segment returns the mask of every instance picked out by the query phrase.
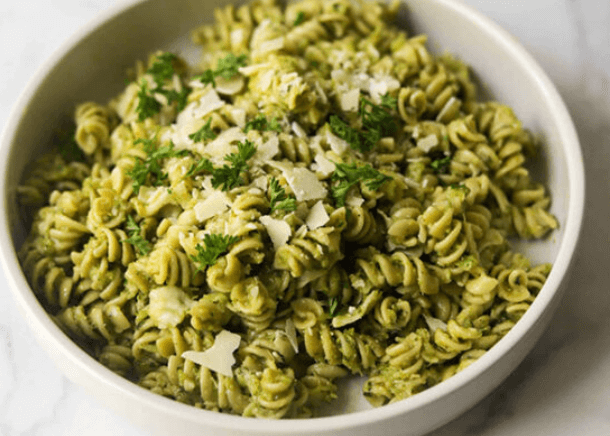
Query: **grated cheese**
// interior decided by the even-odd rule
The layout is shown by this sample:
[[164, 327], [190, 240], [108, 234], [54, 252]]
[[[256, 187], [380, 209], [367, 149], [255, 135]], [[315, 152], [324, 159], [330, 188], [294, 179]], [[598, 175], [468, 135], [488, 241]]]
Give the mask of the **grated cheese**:
[[187, 312], [195, 302], [180, 288], [175, 286], [167, 286], [154, 289], [150, 291], [149, 296], [148, 315], [160, 329], [178, 325], [185, 317]]
[[325, 209], [323, 202], [320, 200], [311, 208], [308, 215], [306, 219], [306, 223], [309, 229], [312, 230], [321, 227], [327, 223], [330, 218]]
[[314, 200], [326, 197], [327, 191], [323, 183], [320, 182], [315, 174], [309, 170], [304, 168], [293, 168], [288, 170], [284, 170], [284, 175], [295, 196], [298, 201]]
[[229, 207], [231, 203], [226, 194], [221, 191], [215, 190], [205, 199], [197, 203], [193, 208], [197, 219], [201, 223], [214, 216], [216, 216], [226, 211]]
[[260, 217], [260, 222], [264, 225], [271, 240], [276, 250], [287, 242], [291, 235], [291, 229], [288, 223], [283, 220], [275, 219], [267, 215]]
[[340, 98], [340, 105], [343, 111], [349, 112], [353, 112], [357, 111], [359, 106], [360, 92], [359, 88], [356, 88], [342, 94]]
[[232, 366], [236, 363], [233, 354], [238, 347], [242, 338], [238, 335], [225, 330], [222, 330], [215, 338], [214, 344], [208, 349], [204, 351], [185, 351], [180, 357], [198, 364], [218, 373], [229, 377], [233, 377]]

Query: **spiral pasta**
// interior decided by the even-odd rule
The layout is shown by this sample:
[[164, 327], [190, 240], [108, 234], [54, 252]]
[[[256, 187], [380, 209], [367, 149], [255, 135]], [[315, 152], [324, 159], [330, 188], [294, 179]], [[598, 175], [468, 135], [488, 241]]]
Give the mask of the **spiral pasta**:
[[76, 106], [73, 131], [56, 141], [57, 150], [37, 160], [16, 191], [31, 230], [19, 253], [24, 272], [39, 299], [60, 327], [103, 365], [153, 392], [203, 409], [262, 418], [300, 418], [314, 416], [319, 405], [338, 399], [337, 380], [354, 374], [367, 376], [362, 393], [376, 407], [412, 396], [465, 369], [507, 334], [533, 303], [550, 272], [550, 264], [534, 265], [510, 248], [510, 238], [543, 238], [559, 225], [550, 211], [550, 198], [543, 184], [536, 182], [525, 165], [535, 154], [537, 143], [510, 108], [496, 102], [480, 102], [467, 66], [449, 55], [437, 56], [428, 50], [425, 34], [409, 36], [392, 23], [400, 2], [302, 0], [285, 5], [274, 0], [259, 0], [237, 7], [230, 5], [215, 11], [215, 22], [194, 29], [191, 40], [204, 48], [199, 64], [189, 65], [172, 53], [156, 52], [130, 70], [128, 86], [105, 105], [89, 101]]

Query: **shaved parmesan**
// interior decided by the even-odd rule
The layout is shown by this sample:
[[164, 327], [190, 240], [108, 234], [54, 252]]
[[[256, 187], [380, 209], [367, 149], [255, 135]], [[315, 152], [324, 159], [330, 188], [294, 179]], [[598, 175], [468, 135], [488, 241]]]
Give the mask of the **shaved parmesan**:
[[187, 312], [195, 302], [180, 288], [175, 286], [166, 286], [164, 287], [156, 288], [150, 291], [149, 296], [148, 315], [160, 329], [178, 325], [185, 317]]
[[267, 215], [260, 217], [260, 221], [265, 227], [269, 236], [271, 239], [275, 249], [277, 249], [286, 243], [291, 235], [291, 229], [288, 223], [283, 220], [275, 219]]
[[359, 106], [360, 91], [357, 87], [341, 95], [340, 100], [340, 104], [343, 111], [350, 112], [357, 111]]
[[327, 133], [327, 140], [331, 148], [336, 154], [341, 155], [350, 147], [348, 143], [344, 140], [338, 137], [329, 131]]
[[322, 175], [326, 177], [330, 175], [335, 171], [335, 167], [334, 163], [325, 157], [322, 153], [317, 153], [314, 159], [317, 165], [316, 171]]
[[423, 314], [423, 316], [431, 332], [433, 333], [438, 329], [440, 329], [446, 331], [447, 327], [447, 324], [441, 320], [430, 316], [425, 314]]
[[204, 200], [199, 202], [194, 206], [195, 216], [200, 223], [205, 221], [210, 218], [218, 215], [226, 211], [231, 204], [229, 199], [225, 193], [217, 190], [214, 190], [211, 195]]
[[427, 136], [418, 140], [417, 143], [417, 147], [427, 153], [431, 151], [434, 147], [436, 147], [439, 143], [437, 136], [435, 134], [431, 134]]
[[225, 95], [232, 95], [236, 94], [241, 91], [245, 83], [244, 79], [241, 75], [236, 75], [230, 79], [226, 79], [220, 76], [215, 79], [216, 85], [215, 90], [219, 93]]
[[312, 230], [321, 227], [326, 224], [329, 220], [329, 216], [326, 211], [323, 202], [320, 200], [312, 207], [306, 219], [306, 223], [309, 229]]
[[193, 111], [193, 116], [197, 118], [201, 118], [213, 111], [220, 108], [226, 104], [218, 95], [214, 89], [212, 89], [200, 98], [198, 107], [195, 107]]
[[288, 183], [296, 197], [297, 201], [314, 200], [324, 198], [327, 194], [327, 190], [322, 182], [320, 182], [315, 174], [309, 170], [304, 168], [292, 168], [294, 169], [284, 171], [284, 175]]
[[279, 140], [277, 136], [272, 136], [264, 143], [259, 146], [254, 156], [254, 161], [261, 163], [266, 163], [279, 153]]
[[276, 51], [282, 49], [284, 46], [284, 36], [270, 40], [261, 42], [256, 51], [259, 54], [266, 53], [272, 51]]
[[225, 330], [222, 330], [215, 338], [213, 346], [204, 351], [187, 351], [182, 353], [181, 357], [198, 364], [218, 373], [228, 377], [233, 377], [232, 367], [235, 362], [233, 354], [238, 347], [242, 338], [238, 335]]
[[232, 143], [236, 142], [240, 142], [246, 139], [246, 136], [240, 127], [233, 127], [224, 131], [214, 140], [205, 146], [205, 152], [211, 156], [213, 161], [215, 157], [217, 162], [224, 162], [224, 157], [232, 152], [236, 151], [236, 146], [232, 146]]
[[348, 196], [346, 200], [346, 204], [349, 206], [354, 207], [360, 207], [364, 203], [364, 199], [360, 196], [357, 196], [348, 194]]
[[297, 352], [298, 354], [298, 343], [297, 339], [295, 326], [293, 321], [292, 318], [288, 318], [285, 323], [285, 329], [286, 335], [296, 354]]

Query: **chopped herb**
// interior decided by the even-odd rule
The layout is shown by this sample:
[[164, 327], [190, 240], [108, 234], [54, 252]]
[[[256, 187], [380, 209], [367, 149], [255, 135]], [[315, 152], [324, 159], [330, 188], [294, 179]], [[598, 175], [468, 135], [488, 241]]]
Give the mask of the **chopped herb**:
[[126, 173], [133, 179], [133, 185], [134, 193], [138, 194], [141, 186], [145, 185], [147, 178], [149, 174], [153, 175], [155, 179], [153, 183], [157, 186], [168, 177], [162, 170], [161, 161], [167, 158], [184, 156], [189, 153], [185, 150], [175, 151], [173, 141], [167, 146], [155, 148], [156, 139], [147, 139], [141, 138], [134, 141], [134, 144], [144, 144], [144, 149], [148, 155], [145, 161], [138, 157], [133, 168]]
[[360, 108], [359, 113], [362, 118], [363, 127], [370, 131], [378, 131], [380, 137], [394, 134], [398, 127], [394, 120], [394, 116], [386, 110], [385, 104], [377, 105], [362, 96], [360, 99]]
[[450, 186], [449, 184], [449, 189], [459, 190], [463, 191], [465, 195], [467, 195], [471, 192], [470, 189], [466, 186], [462, 184], [451, 184]]
[[305, 19], [305, 15], [303, 11], [299, 11], [293, 23], [293, 27], [294, 25], [295, 27], [303, 23]]
[[216, 138], [217, 136], [213, 131], [211, 127], [211, 118], [208, 118], [207, 123], [199, 129], [199, 130], [188, 136], [192, 140], [197, 143], [210, 139], [212, 140]]
[[147, 82], [143, 79], [140, 84], [140, 89], [137, 95], [138, 97], [138, 104], [136, 108], [136, 111], [138, 115], [138, 120], [141, 122], [150, 117], [158, 113], [161, 109], [161, 104], [150, 94], [147, 86]]
[[86, 158], [85, 154], [80, 148], [77, 143], [75, 139], [75, 127], [67, 131], [62, 131], [58, 132], [57, 137], [57, 141], [59, 152], [65, 161], [70, 162], [75, 161], [84, 162]]
[[174, 74], [173, 62], [177, 57], [172, 53], [166, 52], [156, 57], [155, 61], [147, 71], [147, 73], [152, 75], [157, 87], [161, 87], [165, 81], [171, 79]]
[[229, 190], [243, 183], [241, 176], [241, 173], [245, 171], [249, 168], [247, 161], [253, 156], [256, 151], [256, 147], [251, 141], [247, 140], [244, 142], [238, 142], [238, 152], [227, 155], [224, 159], [232, 165], [226, 165], [226, 164], [219, 168], [214, 168], [212, 172], [212, 185], [215, 189], [220, 186], [223, 191]]
[[337, 116], [335, 115], [331, 115], [329, 122], [331, 129], [335, 135], [344, 140], [349, 144], [352, 149], [359, 151], [367, 151], [373, 147], [369, 147], [367, 143], [365, 146], [361, 133], [359, 131], [351, 127]]
[[126, 230], [130, 236], [124, 241], [133, 245], [137, 249], [140, 254], [144, 255], [148, 254], [151, 250], [150, 242], [143, 237], [141, 229], [136, 222], [134, 218], [130, 215], [128, 215], [127, 218]]
[[364, 182], [366, 187], [372, 190], [377, 190], [386, 182], [393, 179], [389, 176], [385, 175], [374, 169], [369, 164], [358, 167], [356, 163], [350, 164], [335, 163], [336, 168], [330, 180], [339, 182], [331, 188], [332, 194], [337, 207], [344, 206], [349, 189], [360, 181]]
[[276, 117], [268, 121], [264, 114], [260, 114], [250, 121], [245, 124], [244, 130], [245, 134], [251, 130], [266, 131], [272, 131], [281, 132], [282, 129]]
[[180, 92], [173, 90], [166, 90], [161, 88], [157, 88], [152, 92], [159, 93], [165, 96], [168, 100], [168, 104], [172, 104], [173, 102], [177, 102], [177, 110], [182, 111], [186, 106], [188, 97], [191, 91], [191, 89], [187, 87], [183, 87], [183, 88]]
[[331, 318], [336, 316], [337, 314], [338, 305], [339, 303], [337, 297], [333, 297], [328, 300], [329, 308], [329, 315]]
[[206, 234], [204, 237], [204, 246], [196, 244], [197, 256], [190, 256], [191, 260], [197, 264], [197, 271], [204, 271], [206, 267], [214, 264], [219, 256], [228, 250], [229, 246], [235, 243], [239, 240], [239, 237], [226, 235], [214, 234]]
[[430, 165], [434, 172], [437, 174], [446, 172], [450, 164], [451, 160], [451, 156], [446, 156], [442, 158], [432, 161]]
[[208, 69], [201, 74], [202, 75], [195, 76], [195, 79], [200, 81], [205, 84], [211, 83], [215, 88], [216, 85], [215, 78], [220, 76], [225, 79], [230, 79], [238, 74], [238, 69], [246, 65], [247, 57], [245, 54], [238, 56], [230, 53], [226, 56], [218, 60], [217, 67], [215, 70]]
[[192, 164], [188, 171], [187, 170], [186, 176], [189, 177], [199, 173], [200, 172], [204, 170], [211, 173], [214, 169], [212, 162], [208, 159], [203, 157], [200, 161], [195, 164]]
[[396, 109], [397, 103], [397, 99], [387, 93], [381, 97], [381, 105], [386, 108], [392, 110], [392, 109]]
[[296, 199], [287, 197], [286, 193], [283, 187], [279, 186], [279, 182], [276, 178], [272, 177], [270, 181], [270, 202], [271, 212], [282, 209], [280, 210], [292, 211], [296, 210]]

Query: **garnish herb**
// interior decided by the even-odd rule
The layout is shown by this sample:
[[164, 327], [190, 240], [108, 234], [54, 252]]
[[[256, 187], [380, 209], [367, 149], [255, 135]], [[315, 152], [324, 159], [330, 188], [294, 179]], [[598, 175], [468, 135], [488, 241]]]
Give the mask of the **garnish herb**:
[[75, 139], [75, 129], [74, 127], [66, 131], [62, 131], [58, 132], [57, 137], [57, 141], [59, 152], [62, 157], [65, 161], [70, 162], [76, 161], [83, 162], [85, 161], [86, 157], [84, 153], [80, 148], [77, 143]]
[[130, 215], [128, 215], [127, 218], [126, 230], [130, 236], [124, 241], [133, 245], [137, 249], [140, 254], [144, 255], [148, 254], [151, 250], [150, 242], [143, 237], [141, 230], [134, 218]]
[[362, 126], [362, 130], [358, 130], [352, 127], [335, 115], [332, 115], [329, 120], [330, 126], [334, 134], [348, 142], [351, 148], [357, 151], [364, 152], [371, 150], [383, 136], [391, 135], [395, 133], [397, 128], [394, 117], [388, 110], [392, 104], [395, 106], [395, 100], [386, 94], [381, 105], [376, 105], [368, 99], [361, 97], [360, 102], [359, 114], [361, 118]]
[[230, 79], [238, 74], [238, 68], [246, 66], [247, 55], [243, 54], [239, 56], [230, 53], [226, 56], [218, 60], [217, 67], [215, 70], [208, 69], [200, 75], [195, 77], [196, 80], [200, 80], [202, 83], [207, 84], [211, 83], [215, 88], [216, 84], [214, 79], [219, 76], [225, 79]]
[[466, 196], [471, 192], [469, 188], [466, 185], [462, 184], [451, 184], [450, 186], [449, 184], [449, 189], [457, 190], [461, 190]]
[[451, 156], [446, 156], [440, 159], [437, 159], [431, 162], [430, 165], [434, 172], [437, 174], [446, 172], [450, 164], [451, 160]]
[[156, 139], [145, 139], [141, 138], [134, 141], [134, 144], [144, 144], [144, 149], [148, 155], [145, 161], [138, 157], [134, 167], [126, 173], [133, 179], [133, 185], [134, 193], [138, 194], [141, 186], [145, 185], [149, 173], [155, 178], [153, 182], [155, 186], [159, 186], [168, 176], [162, 170], [161, 161], [167, 158], [184, 156], [189, 153], [185, 150], [174, 150], [174, 145], [171, 141], [169, 145], [163, 147], [155, 148]]
[[299, 11], [293, 23], [293, 27], [294, 25], [295, 27], [303, 23], [305, 19], [305, 15], [303, 11]]
[[208, 118], [207, 123], [199, 129], [199, 130], [187, 136], [195, 142], [202, 142], [209, 139], [214, 140], [217, 136], [213, 131], [211, 127], [211, 118]]
[[285, 190], [282, 186], [280, 186], [279, 182], [276, 178], [272, 177], [270, 180], [270, 202], [271, 212], [278, 210], [292, 211], [296, 210], [296, 199], [287, 197]]
[[392, 110], [392, 109], [396, 109], [397, 103], [397, 99], [386, 93], [381, 98], [381, 105], [386, 108]]
[[281, 132], [282, 129], [277, 118], [274, 118], [269, 121], [263, 114], [259, 114], [259, 115], [250, 121], [245, 124], [244, 130], [245, 134], [251, 130], [266, 131], [272, 131]]
[[204, 271], [206, 267], [214, 264], [219, 256], [228, 250], [230, 246], [238, 241], [240, 237], [218, 234], [206, 234], [204, 237], [204, 246], [196, 244], [197, 256], [190, 256], [191, 260], [197, 264], [197, 268], [196, 272], [200, 271]]
[[356, 163], [351, 164], [335, 163], [336, 168], [331, 178], [332, 181], [338, 181], [338, 183], [331, 188], [331, 191], [337, 207], [344, 206], [349, 189], [360, 181], [364, 182], [366, 187], [372, 190], [377, 190], [387, 181], [392, 180], [391, 177], [383, 174], [373, 168], [368, 164], [358, 167]]
[[143, 79], [140, 84], [140, 89], [137, 95], [138, 97], [138, 104], [136, 108], [136, 111], [138, 115], [138, 120], [141, 122], [150, 117], [153, 116], [159, 112], [161, 108], [161, 104], [152, 96], [147, 86], [147, 82]]
[[155, 93], [161, 94], [165, 96], [169, 104], [177, 101], [177, 110], [180, 111], [186, 106], [187, 98], [191, 90], [186, 86], [180, 91], [162, 89], [164, 82], [171, 79], [175, 72], [173, 65], [173, 61], [177, 58], [173, 53], [166, 52], [157, 56], [154, 62], [146, 72], [152, 76], [156, 86], [154, 89], [148, 89], [148, 83], [143, 79], [140, 84], [140, 89], [138, 93], [139, 100], [136, 109], [139, 121], [143, 121], [148, 118], [158, 113], [161, 109], [161, 105], [154, 97]]
[[335, 297], [331, 297], [328, 302], [329, 306], [329, 315], [331, 318], [336, 316], [337, 315], [338, 303], [339, 303], [337, 298]]
[[226, 164], [219, 168], [215, 168], [210, 160], [206, 158], [202, 158], [197, 164], [191, 166], [186, 175], [191, 176], [203, 170], [212, 174], [212, 186], [215, 188], [221, 187], [222, 191], [227, 191], [243, 183], [243, 179], [241, 177], [241, 173], [248, 170], [249, 167], [247, 161], [253, 156], [256, 151], [256, 147], [251, 141], [247, 141], [237, 143], [238, 149], [237, 153], [232, 153], [224, 157], [224, 160], [230, 163], [230, 165]]

